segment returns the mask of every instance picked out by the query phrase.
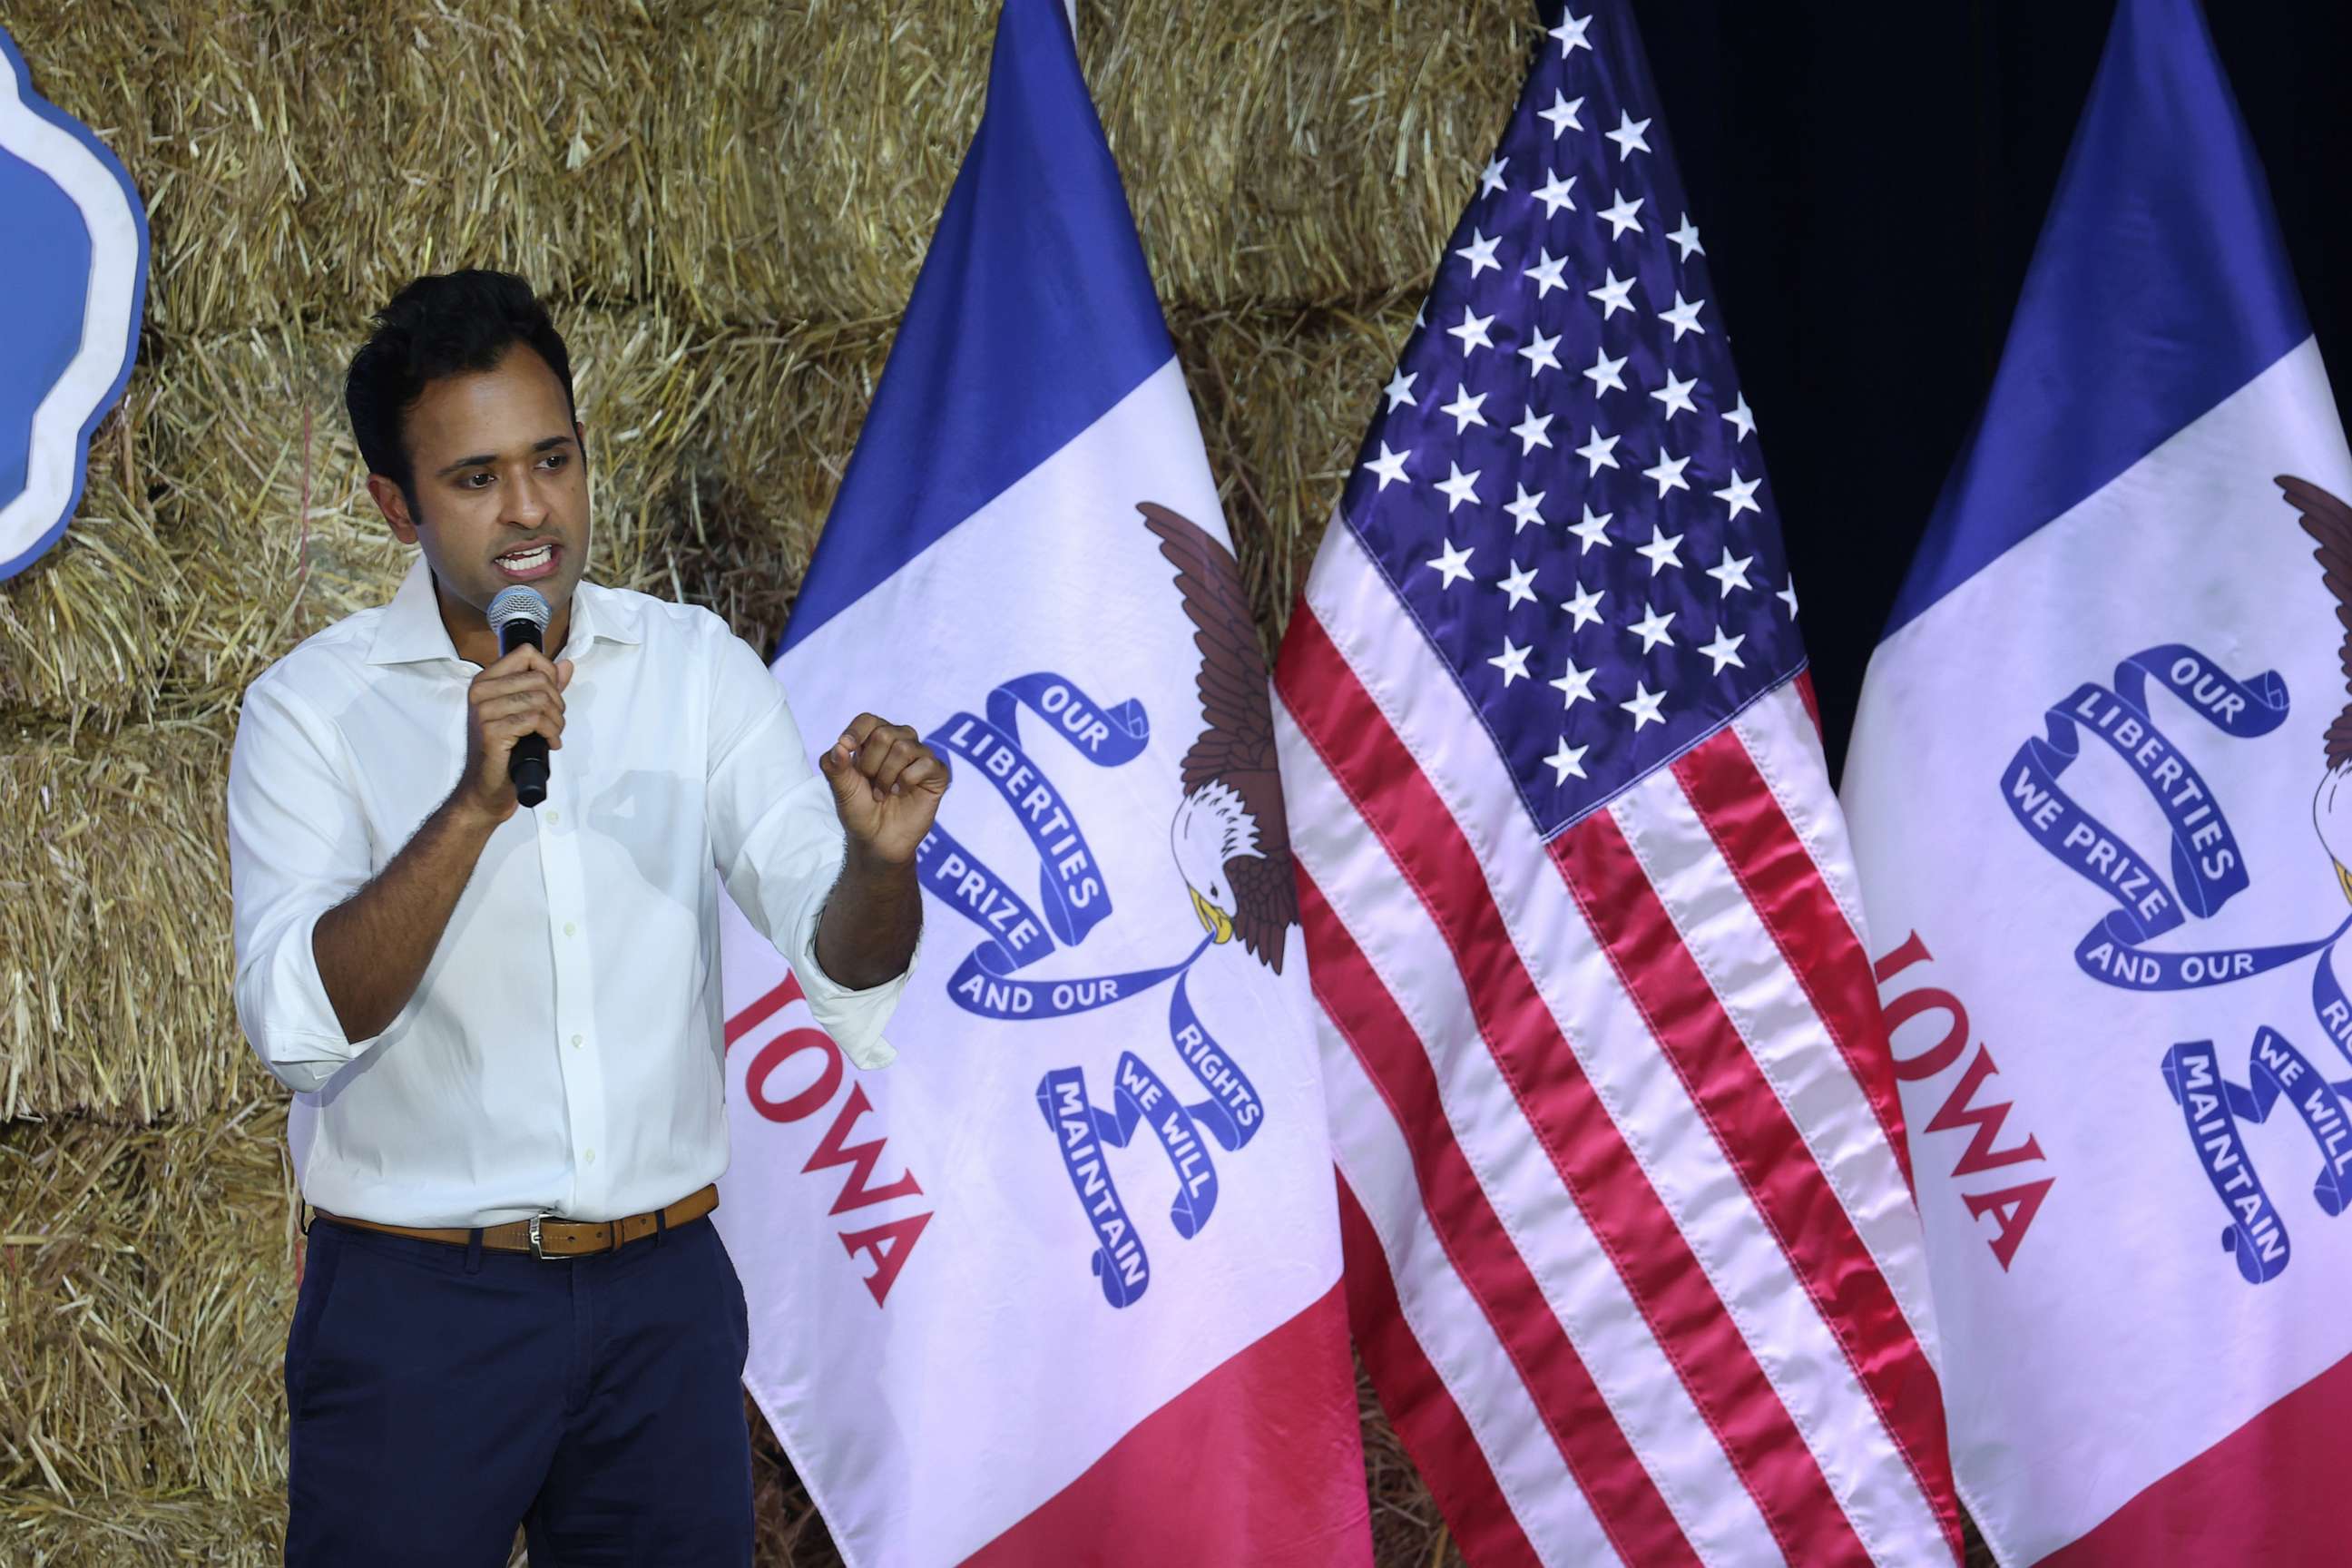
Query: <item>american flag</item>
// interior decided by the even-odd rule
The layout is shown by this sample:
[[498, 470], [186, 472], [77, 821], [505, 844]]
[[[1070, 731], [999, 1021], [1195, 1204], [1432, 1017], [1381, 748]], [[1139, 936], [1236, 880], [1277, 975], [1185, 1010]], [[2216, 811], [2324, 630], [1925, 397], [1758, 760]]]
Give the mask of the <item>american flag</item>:
[[1382, 1401], [1474, 1563], [1948, 1563], [1959, 1544], [1921, 1239], [1847, 844], [1808, 704], [1796, 605], [1750, 411], [1630, 15], [1595, 0], [1588, 16], [1548, 7], [1524, 94], [1454, 235], [1369, 434], [1280, 654], [1277, 720], [1341, 1188], [1351, 1319]]

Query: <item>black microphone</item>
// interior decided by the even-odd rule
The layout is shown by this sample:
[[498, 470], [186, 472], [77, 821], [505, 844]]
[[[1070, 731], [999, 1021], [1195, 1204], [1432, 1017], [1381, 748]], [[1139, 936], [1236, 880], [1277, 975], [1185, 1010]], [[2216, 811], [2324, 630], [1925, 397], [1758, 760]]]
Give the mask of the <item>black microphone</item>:
[[[543, 649], [543, 630], [551, 617], [551, 608], [541, 592], [522, 584], [502, 588], [488, 606], [488, 618], [498, 632], [502, 658], [522, 646]], [[532, 731], [518, 739], [510, 751], [509, 772], [519, 805], [534, 808], [545, 799], [550, 771], [548, 737]]]

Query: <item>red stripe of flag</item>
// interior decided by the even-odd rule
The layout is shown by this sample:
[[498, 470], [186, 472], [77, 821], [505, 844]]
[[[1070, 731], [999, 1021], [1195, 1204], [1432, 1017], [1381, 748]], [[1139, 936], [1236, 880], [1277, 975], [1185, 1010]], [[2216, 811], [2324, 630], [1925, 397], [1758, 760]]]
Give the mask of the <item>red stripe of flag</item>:
[[1808, 668], [1801, 668], [1792, 679], [1792, 683], [1818, 739], [1823, 732], [1817, 695]]
[[1373, 1226], [1344, 1179], [1338, 1185], [1350, 1327], [1373, 1378], [1383, 1409], [1439, 1506], [1465, 1559], [1485, 1568], [1539, 1568], [1540, 1561], [1499, 1489], [1462, 1414], [1403, 1319], [1386, 1259]]
[[1678, 1227], [1612, 1123], [1521, 963], [1472, 850], [1447, 809], [1311, 612], [1295, 614], [1281, 649], [1276, 682], [1289, 710], [1444, 932], [1475, 1009], [1481, 1035], [1570, 1193], [1785, 1553], [1809, 1564], [1869, 1560], [1829, 1485]]
[[1137, 1423], [1081, 1474], [965, 1560], [961, 1568], [1034, 1568], [1037, 1564], [1117, 1563], [1118, 1568], [1186, 1568], [1240, 1563], [1315, 1564], [1318, 1568], [1374, 1568], [1360, 1447], [1361, 1423], [1353, 1400], [1329, 1397], [1336, 1387], [1352, 1386], [1342, 1286], [1335, 1283], [1323, 1296], [1187, 1386]]
[[1907, 1182], [1914, 1185], [1903, 1114], [1870, 963], [1853, 930], [1738, 734], [1727, 729], [1676, 761], [1673, 773], [1841, 1052], [1871, 1106]]
[[2352, 1463], [2352, 1431], [2341, 1415], [2352, 1400], [2352, 1358], [2339, 1362], [2264, 1409], [2235, 1431], [2151, 1484], [2085, 1534], [2040, 1560], [2039, 1568], [2137, 1568], [2148, 1563], [2259, 1564], [2263, 1568], [2340, 1568], [2347, 1557], [2341, 1526], [2323, 1501]]
[[1624, 1562], [1647, 1565], [1699, 1562], [1599, 1394], [1589, 1372], [1498, 1218], [1453, 1133], [1423, 1044], [1302, 864], [1296, 870], [1313, 990], [1394, 1116], [1410, 1151], [1424, 1208], [1450, 1262], [1490, 1324], [1595, 1515]]
[[[1960, 1540], [1937, 1376], [1852, 1219], [1690, 952], [1615, 820], [1605, 811], [1591, 814], [1551, 842], [1551, 857], [1615, 969], [1820, 1315], [1835, 1335], [1864, 1391], [1958, 1552]], [[1738, 740], [1726, 731], [1703, 743], [1702, 749]]]

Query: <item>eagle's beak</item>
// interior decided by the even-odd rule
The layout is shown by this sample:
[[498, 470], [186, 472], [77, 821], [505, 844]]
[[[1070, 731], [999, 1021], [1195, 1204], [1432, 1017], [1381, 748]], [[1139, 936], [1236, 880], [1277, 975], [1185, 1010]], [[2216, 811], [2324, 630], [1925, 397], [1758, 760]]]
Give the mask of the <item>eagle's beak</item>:
[[2348, 901], [2352, 901], [2352, 874], [2340, 861], [2336, 863], [2340, 888], [2344, 892]]
[[[1223, 911], [1206, 900], [1197, 889], [1192, 889], [1192, 897], [1196, 914], [1206, 931], [1211, 934], [1216, 943], [1222, 944], [1230, 941], [1234, 934], [1233, 923]], [[2347, 884], [2347, 897], [2352, 897], [2352, 884]]]

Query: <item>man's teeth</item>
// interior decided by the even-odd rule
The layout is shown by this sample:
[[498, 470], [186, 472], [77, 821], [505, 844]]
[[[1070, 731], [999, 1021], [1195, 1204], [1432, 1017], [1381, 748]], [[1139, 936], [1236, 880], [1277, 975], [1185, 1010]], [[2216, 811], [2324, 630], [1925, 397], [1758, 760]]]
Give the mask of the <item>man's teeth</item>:
[[551, 553], [551, 546], [541, 546], [527, 552], [505, 555], [499, 558], [501, 564], [514, 570], [530, 570], [545, 564]]

